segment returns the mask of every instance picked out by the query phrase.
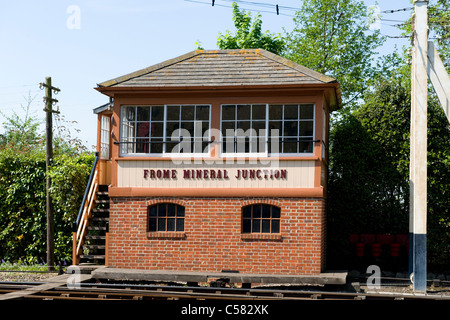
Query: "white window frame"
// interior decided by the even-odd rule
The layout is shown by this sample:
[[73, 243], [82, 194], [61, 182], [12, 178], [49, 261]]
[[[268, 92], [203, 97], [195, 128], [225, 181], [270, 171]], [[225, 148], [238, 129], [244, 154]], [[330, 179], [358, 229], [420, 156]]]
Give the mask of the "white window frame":
[[[120, 117], [121, 115], [119, 146], [119, 155], [122, 157], [164, 157], [168, 158], [175, 157], [209, 157], [211, 150], [211, 144], [207, 144], [207, 151], [200, 153], [178, 153], [166, 152], [166, 144], [172, 142], [170, 137], [167, 136], [167, 107], [176, 106], [208, 106], [209, 110], [209, 116], [207, 133], [208, 133], [207, 141], [211, 141], [211, 104], [198, 103], [200, 104], [169, 104], [139, 105], [121, 105]], [[138, 138], [136, 134], [137, 129], [136, 120], [130, 123], [135, 123], [134, 134], [132, 138], [124, 138], [123, 134], [124, 126], [125, 126], [124, 122], [131, 122], [129, 121], [124, 121], [123, 117], [125, 108], [130, 107], [151, 107], [153, 106], [163, 106], [164, 110], [163, 125], [163, 135], [162, 140], [163, 144], [161, 153], [151, 153], [123, 152], [123, 148], [122, 144], [126, 144], [125, 139], [133, 141], [134, 145]], [[195, 119], [194, 122], [194, 131], [195, 129]], [[202, 137], [203, 141], [204, 142], [205, 137]], [[178, 122], [182, 122], [181, 118]], [[198, 120], [203, 121], [207, 120]]]
[[103, 115], [101, 116], [100, 137], [100, 158], [108, 160], [110, 157], [110, 148], [111, 134], [110, 136], [111, 130], [111, 118], [112, 117]]
[[[236, 104], [230, 103], [225, 104], [221, 104], [220, 111], [220, 120], [221, 144], [220, 153], [221, 157], [225, 158], [244, 157], [250, 157], [248, 156], [257, 157], [268, 157], [268, 129], [267, 131], [268, 125], [268, 104], [262, 103], [241, 103], [243, 104], [237, 103]], [[223, 144], [227, 144], [226, 133], [227, 132], [223, 132], [223, 128], [222, 126], [223, 122], [222, 117], [222, 110], [223, 106], [235, 105], [235, 117], [234, 121], [230, 120], [223, 120], [229, 122], [234, 122], [236, 129], [238, 120], [237, 118], [237, 110], [236, 105], [251, 105], [249, 106], [257, 105], [265, 105], [266, 109], [265, 125], [264, 141], [265, 147], [265, 152], [247, 152], [249, 153], [241, 152], [229, 152], [223, 153]], [[260, 120], [261, 119], [253, 120], [252, 116], [252, 112], [253, 108], [250, 108], [250, 118], [251, 119], [247, 120], [251, 122]], [[234, 138], [233, 140], [233, 149], [234, 147]], [[260, 143], [258, 138], [257, 143], [258, 144]], [[251, 134], [254, 131], [250, 131]], [[251, 148], [251, 142], [249, 146]], [[243, 137], [248, 137], [247, 135]], [[251, 136], [248, 138], [252, 138]]]
[[[314, 155], [314, 144], [316, 133], [315, 131], [316, 127], [316, 107], [315, 103], [273, 103], [267, 104], [266, 102], [266, 109], [265, 130], [266, 128], [265, 137], [265, 152], [234, 153], [228, 152], [223, 152], [222, 146], [220, 149], [220, 154], [222, 158], [256, 157], [278, 157], [282, 156], [287, 157], [310, 157]], [[311, 143], [313, 143], [312, 152], [304, 153], [296, 152], [298, 153], [286, 153], [282, 152], [276, 153], [271, 153], [269, 149], [269, 141], [270, 137], [269, 132], [269, 105], [296, 105], [313, 105], [313, 133]], [[237, 106], [240, 103], [232, 104], [234, 103], [228, 103], [224, 104], [221, 104], [220, 111], [220, 130], [222, 134], [221, 137], [221, 143], [227, 143], [226, 138], [226, 133], [222, 129], [223, 119], [222, 121], [222, 107], [225, 106], [233, 105]], [[241, 103], [247, 105], [264, 105], [264, 103]], [[306, 136], [302, 136], [298, 135], [296, 140], [301, 140], [302, 138], [306, 138]], [[300, 110], [299, 112], [297, 121], [300, 123], [303, 119], [300, 119]], [[235, 113], [235, 128], [237, 125], [237, 116]], [[283, 139], [285, 133], [281, 132], [279, 136]], [[281, 120], [284, 124], [284, 112]], [[302, 121], [311, 121], [311, 119], [305, 119]], [[230, 120], [223, 120], [229, 122], [233, 122]], [[248, 120], [253, 122], [253, 119]], [[307, 138], [311, 138], [308, 135]]]

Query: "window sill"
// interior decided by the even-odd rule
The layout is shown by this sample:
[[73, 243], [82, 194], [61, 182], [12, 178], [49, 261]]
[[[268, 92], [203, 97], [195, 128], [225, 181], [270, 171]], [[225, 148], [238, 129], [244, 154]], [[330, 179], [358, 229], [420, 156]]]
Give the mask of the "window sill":
[[261, 240], [278, 241], [282, 241], [282, 235], [280, 234], [260, 233], [249, 233], [247, 234], [241, 234], [241, 240]]
[[147, 238], [150, 239], [185, 239], [186, 235], [185, 232], [147, 232]]

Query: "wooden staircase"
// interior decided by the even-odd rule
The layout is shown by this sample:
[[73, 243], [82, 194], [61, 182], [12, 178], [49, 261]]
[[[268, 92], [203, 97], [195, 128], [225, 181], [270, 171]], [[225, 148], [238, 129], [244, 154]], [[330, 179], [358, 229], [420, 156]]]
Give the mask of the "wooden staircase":
[[77, 265], [81, 263], [91, 263], [105, 265], [107, 261], [107, 245], [109, 217], [109, 206], [108, 185], [98, 183], [103, 180], [99, 176], [99, 157], [97, 152], [88, 183], [74, 228], [73, 233], [73, 241], [72, 264]]
[[89, 223], [82, 247], [82, 254], [79, 255], [80, 263], [84, 263], [105, 264], [105, 249], [106, 233], [108, 232], [109, 214], [109, 205], [108, 186], [104, 185], [100, 185], [96, 194], [95, 207], [92, 211], [89, 219]]

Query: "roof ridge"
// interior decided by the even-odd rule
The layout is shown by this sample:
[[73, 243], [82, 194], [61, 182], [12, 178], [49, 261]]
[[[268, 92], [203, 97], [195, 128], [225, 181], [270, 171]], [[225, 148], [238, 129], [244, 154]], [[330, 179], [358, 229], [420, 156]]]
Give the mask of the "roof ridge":
[[206, 50], [195, 50], [179, 56], [156, 64], [128, 74], [103, 82], [98, 84], [98, 87], [111, 87], [127, 81], [153, 72], [173, 65], [200, 55], [219, 54], [230, 54], [234, 53], [242, 55], [243, 54], [254, 54], [258, 55], [301, 73], [314, 79], [326, 83], [332, 83], [337, 82], [335, 79], [305, 67], [285, 58], [263, 49], [228, 49]]

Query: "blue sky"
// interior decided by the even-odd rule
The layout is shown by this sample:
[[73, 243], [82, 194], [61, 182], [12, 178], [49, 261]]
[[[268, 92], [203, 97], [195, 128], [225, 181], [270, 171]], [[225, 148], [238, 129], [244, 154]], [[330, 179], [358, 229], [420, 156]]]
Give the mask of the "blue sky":
[[[70, 125], [71, 132], [78, 137], [90, 148], [96, 141], [96, 116], [92, 113], [92, 109], [107, 102], [107, 97], [94, 90], [96, 84], [152, 65], [194, 50], [196, 41], [200, 41], [205, 49], [215, 49], [218, 32], [233, 30], [231, 2], [223, 0], [216, 0], [213, 8], [210, 0], [194, 0], [210, 4], [175, 0], [156, 1], [152, 0], [63, 0], [47, 1], [18, 0], [14, 1], [1, 1], [0, 6], [0, 109], [7, 117], [15, 111], [19, 115], [24, 114], [20, 105], [25, 106], [28, 94], [35, 98], [31, 106], [31, 114], [45, 121], [42, 98], [45, 93], [37, 86], [48, 76], [52, 77], [53, 85], [60, 88], [61, 92], [56, 96], [61, 113], [65, 119], [77, 122]], [[281, 10], [282, 15], [262, 12], [263, 29], [275, 33], [292, 30], [294, 11]], [[403, 22], [410, 16], [411, 11], [382, 14], [381, 34], [397, 36], [400, 32], [391, 25]], [[413, 7], [409, 0], [378, 0], [380, 11]], [[258, 0], [253, 2], [277, 4], [287, 7], [301, 7], [301, 0]], [[381, 53], [391, 52], [395, 44], [400, 46], [408, 44], [407, 40], [394, 38], [387, 41]], [[271, 10], [270, 8], [257, 7], [241, 4], [242, 9]], [[3, 123], [6, 119], [0, 114], [0, 133], [4, 132]], [[364, 0], [367, 6], [376, 4], [376, 0]], [[79, 129], [80, 133], [76, 134], [75, 129]]]

